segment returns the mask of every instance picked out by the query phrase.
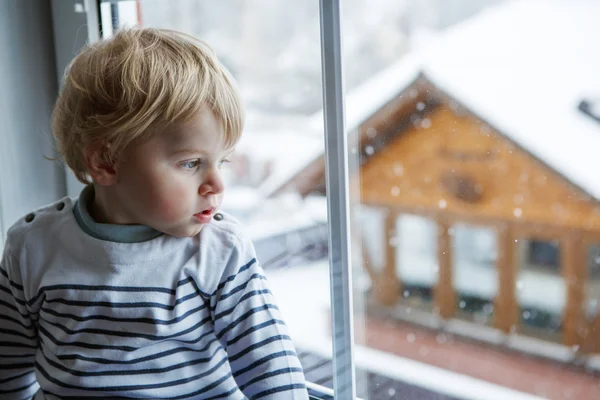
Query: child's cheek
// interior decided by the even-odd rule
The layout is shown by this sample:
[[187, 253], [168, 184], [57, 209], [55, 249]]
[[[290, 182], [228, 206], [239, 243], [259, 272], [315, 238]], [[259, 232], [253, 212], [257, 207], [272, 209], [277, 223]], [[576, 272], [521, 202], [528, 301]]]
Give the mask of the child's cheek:
[[[170, 191], [163, 194], [161, 203], [159, 207], [161, 216], [166, 220], [172, 220], [181, 218], [186, 211], [186, 191], [178, 187], [171, 187]], [[194, 214], [195, 211], [192, 210], [190, 216]]]

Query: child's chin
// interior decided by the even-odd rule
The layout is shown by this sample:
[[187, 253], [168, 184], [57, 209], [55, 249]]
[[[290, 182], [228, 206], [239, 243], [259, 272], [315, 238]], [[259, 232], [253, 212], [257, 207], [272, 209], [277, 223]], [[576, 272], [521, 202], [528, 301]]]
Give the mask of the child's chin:
[[172, 232], [167, 231], [164, 233], [166, 233], [172, 236], [183, 238], [189, 237], [193, 237], [199, 234], [203, 228], [204, 224], [200, 225], [198, 225], [182, 228], [175, 230], [170, 231]]

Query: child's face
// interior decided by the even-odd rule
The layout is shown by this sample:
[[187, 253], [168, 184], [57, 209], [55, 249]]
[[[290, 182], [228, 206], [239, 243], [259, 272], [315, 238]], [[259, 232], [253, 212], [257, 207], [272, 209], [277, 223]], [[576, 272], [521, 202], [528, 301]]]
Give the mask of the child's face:
[[223, 198], [224, 186], [220, 169], [223, 163], [227, 161], [233, 151], [233, 147], [226, 148], [222, 126], [211, 111], [204, 111], [191, 122], [169, 131], [156, 135], [148, 141], [125, 151], [121, 160], [117, 165], [117, 177], [114, 189], [124, 217], [132, 223], [143, 224], [165, 233], [180, 237], [197, 235], [205, 224], [210, 223], [215, 212], [220, 207]]

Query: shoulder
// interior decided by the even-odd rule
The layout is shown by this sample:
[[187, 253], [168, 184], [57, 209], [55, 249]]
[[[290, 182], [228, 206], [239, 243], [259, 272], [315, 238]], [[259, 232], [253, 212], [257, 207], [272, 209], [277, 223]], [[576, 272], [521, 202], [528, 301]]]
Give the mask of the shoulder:
[[212, 282], [208, 285], [214, 289], [218, 284], [229, 277], [234, 275], [243, 267], [247, 265], [256, 263], [256, 254], [252, 243], [243, 225], [234, 217], [224, 212], [220, 212], [224, 218], [218, 220], [214, 220], [208, 225], [204, 227], [200, 235], [200, 261], [210, 269], [210, 277], [207, 277], [207, 281]]
[[75, 200], [68, 197], [65, 198], [31, 211], [20, 218], [9, 228], [6, 239], [5, 248], [15, 254], [19, 252], [30, 233], [42, 230], [50, 230], [55, 228], [58, 222], [64, 215], [64, 213], [72, 211], [73, 205]]
[[217, 217], [208, 225], [204, 228], [206, 236], [210, 235], [218, 237], [229, 245], [240, 245], [250, 241], [249, 237], [246, 230], [239, 220], [225, 212], [220, 211], [218, 214], [222, 217], [221, 218]]

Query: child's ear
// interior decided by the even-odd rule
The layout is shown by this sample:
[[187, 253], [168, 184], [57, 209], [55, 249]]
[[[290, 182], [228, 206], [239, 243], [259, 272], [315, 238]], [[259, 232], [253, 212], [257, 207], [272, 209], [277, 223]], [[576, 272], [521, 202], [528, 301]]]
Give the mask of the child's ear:
[[114, 163], [107, 161], [107, 147], [102, 147], [100, 148], [90, 148], [85, 152], [85, 156], [88, 172], [94, 183], [104, 186], [110, 186], [117, 182], [117, 175]]

